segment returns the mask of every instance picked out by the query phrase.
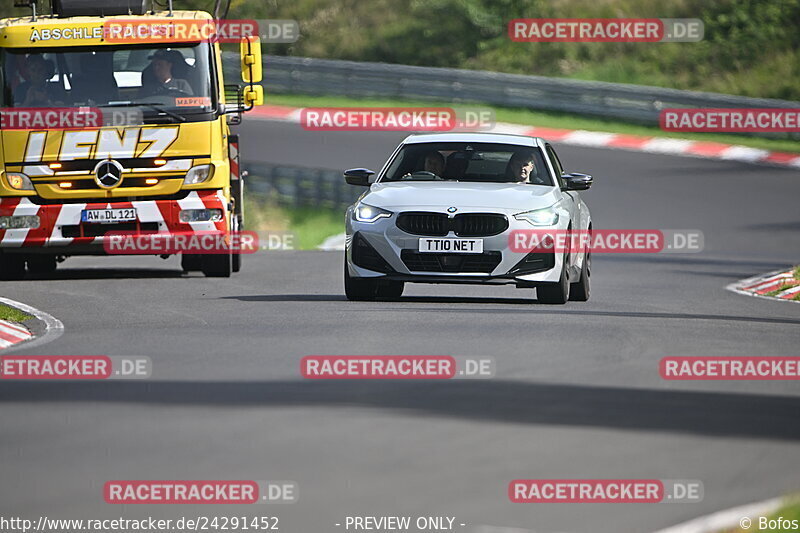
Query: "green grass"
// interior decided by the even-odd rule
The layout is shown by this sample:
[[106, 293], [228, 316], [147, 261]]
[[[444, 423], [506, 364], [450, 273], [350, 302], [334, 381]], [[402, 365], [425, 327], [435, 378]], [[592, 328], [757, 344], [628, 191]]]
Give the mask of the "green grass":
[[295, 236], [295, 249], [307, 250], [314, 249], [327, 238], [344, 232], [344, 210], [310, 207], [291, 207], [281, 206], [270, 199], [251, 195], [245, 201], [245, 229], [263, 234], [271, 232], [292, 232]]
[[[616, 133], [686, 139], [734, 144], [775, 151], [792, 152], [800, 153], [800, 141], [785, 139], [773, 139], [724, 134], [666, 132], [657, 127], [645, 126], [622, 122], [561, 113], [555, 113], [474, 104], [479, 107], [493, 110], [497, 121], [533, 126], [568, 129], [578, 129]], [[265, 98], [265, 104], [304, 107], [412, 107], [425, 106], [463, 108], [469, 108], [469, 104], [455, 104], [442, 102], [361, 98], [357, 99], [337, 96], [317, 96], [274, 94], [267, 94]]]
[[[766, 518], [773, 520], [779, 517], [783, 520], [796, 520], [800, 521], [800, 499], [797, 497], [788, 498], [786, 505]], [[752, 521], [752, 526], [748, 529], [735, 528], [720, 533], [749, 533], [753, 532], [774, 533], [782, 532], [797, 531], [797, 529], [788, 529], [782, 528], [778, 529], [768, 528], [759, 528], [759, 516], [748, 516]]]
[[800, 280], [800, 266], [797, 266], [792, 270], [794, 279], [799, 280]]
[[793, 284], [785, 283], [783, 283], [779, 288], [775, 290], [769, 291], [764, 295], [767, 296], [776, 296], [785, 290], [790, 288], [794, 286]]
[[12, 321], [17, 322], [22, 322], [31, 318], [31, 316], [12, 307], [0, 303], [0, 319]]

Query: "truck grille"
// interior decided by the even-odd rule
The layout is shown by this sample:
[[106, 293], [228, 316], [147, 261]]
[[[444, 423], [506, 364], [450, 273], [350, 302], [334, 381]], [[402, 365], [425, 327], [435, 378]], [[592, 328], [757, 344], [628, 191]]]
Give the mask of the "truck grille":
[[491, 273], [502, 260], [500, 251], [491, 251], [480, 254], [425, 253], [412, 250], [401, 250], [401, 259], [409, 270], [419, 272], [466, 273]]
[[128, 232], [158, 232], [160, 225], [156, 222], [149, 223], [127, 222], [117, 223], [103, 224], [97, 223], [93, 224], [71, 225], [63, 226], [61, 230], [63, 237], [68, 238], [91, 237], [97, 237], [104, 236], [109, 233]]
[[398, 228], [407, 233], [415, 235], [434, 236], [445, 236], [452, 230], [458, 237], [485, 237], [497, 235], [508, 229], [509, 224], [506, 215], [486, 213], [473, 213], [459, 214], [452, 218], [442, 213], [422, 212], [409, 212], [398, 215], [396, 224]]

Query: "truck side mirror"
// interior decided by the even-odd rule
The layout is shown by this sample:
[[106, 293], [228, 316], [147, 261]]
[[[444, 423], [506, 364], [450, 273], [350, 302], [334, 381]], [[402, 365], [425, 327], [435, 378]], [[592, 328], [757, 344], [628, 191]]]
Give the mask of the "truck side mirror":
[[263, 75], [262, 66], [261, 45], [259, 36], [249, 36], [242, 38], [240, 45], [241, 69], [242, 80], [250, 85], [260, 83]]

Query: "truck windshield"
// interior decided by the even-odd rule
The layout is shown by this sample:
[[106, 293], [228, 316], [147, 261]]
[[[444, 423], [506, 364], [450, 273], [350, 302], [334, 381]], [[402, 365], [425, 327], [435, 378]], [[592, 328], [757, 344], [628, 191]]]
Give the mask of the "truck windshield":
[[172, 114], [186, 115], [210, 112], [216, 102], [211, 79], [210, 46], [206, 43], [173, 47], [133, 46], [82, 48], [0, 49], [2, 93], [0, 99], [1, 107], [26, 107], [135, 106], [141, 104], [146, 108], [158, 107], [172, 110]]

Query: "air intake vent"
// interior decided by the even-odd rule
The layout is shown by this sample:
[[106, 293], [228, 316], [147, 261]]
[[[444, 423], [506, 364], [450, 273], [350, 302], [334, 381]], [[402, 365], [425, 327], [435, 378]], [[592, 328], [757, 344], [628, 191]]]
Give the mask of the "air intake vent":
[[146, 12], [146, 0], [52, 0], [53, 13], [62, 18], [78, 16], [105, 16], [126, 15], [130, 14], [135, 15], [144, 15]]

